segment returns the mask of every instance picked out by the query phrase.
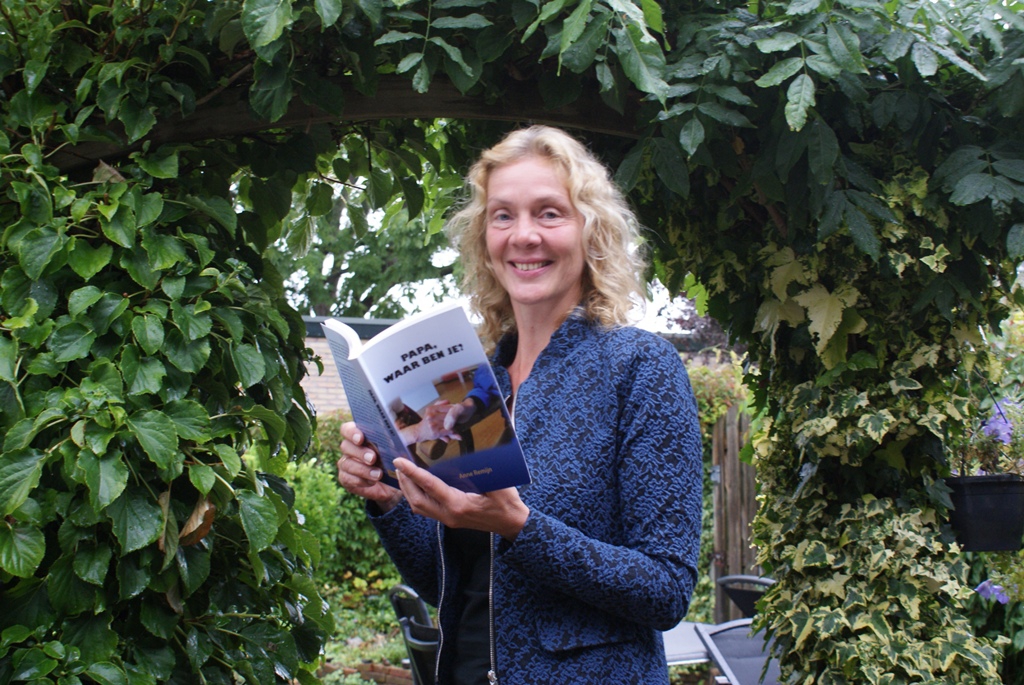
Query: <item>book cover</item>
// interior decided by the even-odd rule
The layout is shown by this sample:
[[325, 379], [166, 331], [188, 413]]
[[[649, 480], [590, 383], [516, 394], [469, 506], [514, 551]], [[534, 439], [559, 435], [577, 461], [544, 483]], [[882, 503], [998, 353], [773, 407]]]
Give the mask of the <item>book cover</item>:
[[453, 487], [469, 492], [484, 492], [528, 483], [531, 478], [504, 399], [500, 394], [493, 371], [473, 327], [461, 305], [453, 302], [403, 320], [363, 343], [353, 329], [335, 318], [322, 323], [354, 419], [381, 457], [387, 483], [397, 485], [393, 463], [396, 458], [407, 457]]

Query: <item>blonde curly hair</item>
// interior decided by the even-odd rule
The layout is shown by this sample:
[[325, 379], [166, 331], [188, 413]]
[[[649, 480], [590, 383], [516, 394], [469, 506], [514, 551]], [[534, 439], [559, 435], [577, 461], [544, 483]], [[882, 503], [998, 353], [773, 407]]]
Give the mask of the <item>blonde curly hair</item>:
[[582, 233], [585, 255], [581, 303], [586, 318], [608, 327], [627, 324], [630, 312], [636, 303], [645, 301], [645, 288], [641, 277], [646, 265], [641, 249], [639, 224], [621, 192], [611, 179], [607, 169], [583, 144], [560, 129], [537, 125], [513, 131], [497, 144], [483, 152], [466, 177], [469, 198], [460, 210], [449, 219], [446, 229], [451, 242], [460, 251], [463, 268], [462, 290], [469, 297], [472, 308], [482, 316], [481, 336], [491, 345], [516, 326], [509, 296], [495, 276], [486, 248], [486, 220], [487, 186], [491, 173], [498, 168], [533, 156], [551, 162], [564, 178], [571, 201], [584, 220]]

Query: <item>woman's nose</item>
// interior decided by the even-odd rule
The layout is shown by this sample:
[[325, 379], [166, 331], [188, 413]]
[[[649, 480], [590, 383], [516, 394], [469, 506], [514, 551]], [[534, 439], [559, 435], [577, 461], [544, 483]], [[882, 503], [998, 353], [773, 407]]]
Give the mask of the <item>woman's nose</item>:
[[531, 217], [521, 217], [516, 220], [512, 228], [510, 239], [517, 244], [522, 245], [534, 244], [539, 241], [539, 236], [538, 227]]

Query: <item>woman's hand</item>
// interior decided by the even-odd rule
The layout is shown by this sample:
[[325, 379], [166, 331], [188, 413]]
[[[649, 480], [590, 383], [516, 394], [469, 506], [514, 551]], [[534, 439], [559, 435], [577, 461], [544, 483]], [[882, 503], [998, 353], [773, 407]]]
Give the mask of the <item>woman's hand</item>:
[[379, 457], [375, 451], [363, 445], [365, 437], [354, 422], [346, 422], [341, 427], [342, 440], [341, 447], [342, 455], [337, 463], [339, 484], [348, 492], [375, 502], [385, 513], [398, 504], [402, 497], [402, 492], [381, 482], [383, 471]]
[[401, 489], [414, 512], [436, 520], [451, 528], [468, 528], [495, 533], [510, 541], [514, 540], [525, 524], [530, 510], [522, 500], [516, 488], [508, 488], [483, 494], [467, 493], [451, 487], [424, 469], [418, 467], [409, 459], [396, 459], [395, 464]]

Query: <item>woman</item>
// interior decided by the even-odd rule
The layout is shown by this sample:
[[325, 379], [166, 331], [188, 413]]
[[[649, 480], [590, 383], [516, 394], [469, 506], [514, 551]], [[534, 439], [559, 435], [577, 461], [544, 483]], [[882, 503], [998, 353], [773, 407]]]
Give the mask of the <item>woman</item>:
[[656, 336], [624, 325], [635, 299], [643, 295], [636, 220], [603, 166], [577, 141], [558, 129], [536, 126], [513, 132], [482, 156], [469, 172], [470, 202], [450, 221], [449, 230], [463, 257], [466, 291], [483, 319], [482, 337], [496, 344], [494, 359], [498, 383], [507, 399], [534, 481], [528, 486], [475, 495], [452, 489], [407, 460], [397, 460], [400, 491], [382, 484], [375, 454], [361, 445], [363, 437], [354, 424], [345, 424], [338, 480], [347, 490], [368, 499], [368, 511], [387, 550], [407, 582], [439, 609], [440, 640], [437, 677], [439, 683], [668, 683], [661, 633], [683, 619], [695, 583], [701, 511], [701, 445], [695, 403], [683, 365], [671, 345]]

